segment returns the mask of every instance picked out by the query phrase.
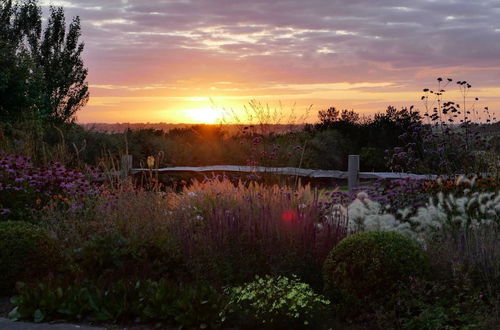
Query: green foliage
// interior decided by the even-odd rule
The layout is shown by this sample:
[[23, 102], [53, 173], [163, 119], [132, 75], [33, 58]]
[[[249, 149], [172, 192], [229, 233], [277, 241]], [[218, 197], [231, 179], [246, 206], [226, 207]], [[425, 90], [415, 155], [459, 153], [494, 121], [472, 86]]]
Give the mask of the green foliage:
[[336, 128], [344, 126], [354, 126], [360, 122], [360, 115], [353, 111], [344, 110], [340, 113], [335, 107], [331, 107], [326, 110], [322, 110], [318, 112], [318, 116], [319, 122], [316, 126], [321, 129], [330, 128]]
[[363, 147], [359, 150], [360, 162], [366, 170], [375, 171], [375, 169], [385, 169], [385, 164], [386, 162], [384, 154], [380, 148], [372, 147]]
[[256, 276], [255, 281], [236, 287], [228, 289], [229, 302], [225, 310], [229, 317], [238, 318], [242, 327], [251, 328], [290, 329], [312, 328], [317, 329], [322, 321], [330, 301], [320, 295], [314, 293], [309, 285], [301, 282], [295, 275], [289, 278], [283, 276], [273, 277], [267, 276], [263, 278]]
[[[340, 112], [333, 107], [318, 113], [319, 122], [314, 127], [311, 146], [325, 144], [321, 151], [315, 153], [314, 159], [321, 162], [325, 155], [335, 154], [340, 158], [340, 162], [330, 160], [328, 164], [322, 164], [318, 168], [328, 169], [326, 168], [343, 169], [347, 167], [347, 154], [359, 154], [362, 160], [361, 169], [365, 171], [387, 171], [385, 155], [386, 150], [392, 149], [400, 145], [400, 136], [407, 136], [408, 143], [414, 143], [417, 147], [421, 146], [420, 136], [412, 134], [413, 128], [422, 126], [420, 114], [408, 108], [397, 109], [390, 105], [385, 112], [376, 114], [373, 118], [360, 118], [356, 112], [344, 110]], [[336, 134], [335, 141], [328, 141], [323, 138], [329, 137]]]
[[[488, 317], [496, 317], [500, 323], [500, 226], [492, 222], [484, 224], [476, 225], [466, 230], [455, 231], [448, 227], [444, 227], [427, 238], [426, 248], [429, 256], [439, 290], [435, 296], [447, 297], [446, 303], [451, 304], [450, 299], [454, 296], [453, 304], [460, 306], [458, 314], [466, 311], [469, 315], [476, 310], [475, 317], [481, 319], [481, 314], [492, 314]], [[496, 315], [486, 310], [497, 310]], [[477, 305], [477, 309], [471, 309], [473, 305]], [[430, 298], [426, 296], [426, 302]]]
[[498, 297], [489, 296], [466, 279], [458, 279], [451, 276], [447, 279], [433, 281], [413, 279], [410, 288], [403, 288], [393, 300], [393, 313], [387, 313], [379, 318], [378, 322], [404, 329], [489, 329], [492, 324], [500, 320], [500, 316], [497, 311], [495, 316], [494, 310], [499, 306]]
[[89, 283], [62, 286], [54, 284], [40, 283], [36, 286], [18, 285], [19, 294], [11, 299], [12, 303], [16, 306], [9, 315], [12, 320], [27, 319], [40, 322], [56, 319], [77, 320], [85, 319], [96, 321], [119, 322], [138, 322], [149, 323], [156, 322], [158, 326], [175, 325], [181, 328], [217, 328], [221, 326], [223, 321], [219, 315], [226, 303], [225, 298], [209, 286], [199, 283], [194, 285], [180, 284], [163, 280], [157, 281], [142, 280], [136, 281], [120, 280], [106, 287], [102, 287]]
[[20, 4], [15, 4], [10, 0], [0, 0], [0, 78], [0, 113], [5, 120], [12, 122], [36, 119], [44, 121], [63, 122], [70, 121], [74, 115], [88, 100], [87, 70], [84, 66], [81, 57], [84, 45], [78, 41], [81, 35], [80, 22], [78, 17], [74, 18], [67, 30], [63, 8], [51, 8], [45, 29], [42, 28], [42, 11], [36, 0], [25, 1]]
[[194, 285], [181, 285], [176, 293], [172, 306], [175, 323], [190, 328], [217, 328], [226, 320], [221, 316], [224, 306], [227, 304], [226, 297], [221, 295], [213, 288], [202, 283]]
[[394, 232], [367, 232], [355, 234], [344, 239], [331, 251], [324, 264], [324, 282], [326, 291], [330, 294], [339, 295], [347, 300], [376, 301], [395, 293], [395, 288], [399, 285], [408, 283], [411, 278], [425, 275], [428, 268], [428, 261], [422, 249], [411, 239], [401, 234]]
[[0, 294], [10, 294], [13, 290], [16, 281], [27, 281], [47, 275], [50, 271], [56, 271], [56, 267], [60, 264], [62, 257], [55, 243], [48, 235], [46, 231], [29, 223], [23, 222], [5, 221], [7, 222], [0, 222]]
[[337, 130], [316, 131], [308, 143], [305, 154], [304, 167], [309, 168], [334, 169], [341, 169], [347, 167], [347, 155], [351, 153], [355, 153], [355, 149], [357, 145], [355, 141], [350, 141], [347, 137]]
[[11, 0], [0, 0], [0, 113], [3, 121], [19, 117], [21, 115], [18, 111], [25, 110], [22, 114], [26, 116], [26, 111], [30, 111], [34, 102], [40, 97], [41, 92], [37, 79], [37, 75], [34, 71], [34, 63], [27, 50], [21, 47], [23, 37], [24, 27], [28, 28], [32, 23], [28, 17], [38, 16], [38, 12], [32, 10], [32, 6], [28, 3], [23, 6], [22, 10], [17, 6], [13, 4]]
[[84, 246], [75, 250], [72, 254], [73, 259], [83, 277], [88, 278], [92, 278], [107, 283], [112, 282], [117, 279], [128, 278], [157, 279], [167, 277], [171, 277], [186, 272], [180, 250], [173, 242], [167, 238], [157, 241], [144, 241], [127, 238], [120, 234], [115, 232], [105, 232], [91, 238]]

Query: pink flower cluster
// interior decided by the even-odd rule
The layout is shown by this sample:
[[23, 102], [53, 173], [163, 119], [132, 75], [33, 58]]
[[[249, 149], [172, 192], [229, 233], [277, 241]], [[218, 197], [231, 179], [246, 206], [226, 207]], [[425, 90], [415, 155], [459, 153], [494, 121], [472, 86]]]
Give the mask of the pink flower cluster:
[[76, 199], [95, 194], [99, 192], [99, 186], [93, 183], [94, 180], [99, 178], [101, 174], [94, 168], [89, 168], [89, 174], [86, 175], [79, 171], [67, 169], [64, 165], [55, 162], [44, 168], [35, 166], [27, 157], [0, 152], [0, 196], [6, 197], [0, 200], [0, 214], [6, 214], [10, 212], [10, 209], [5, 207], [8, 201], [5, 199], [11, 198], [17, 194], [33, 193], [41, 198], [57, 195], [61, 195], [72, 199]]

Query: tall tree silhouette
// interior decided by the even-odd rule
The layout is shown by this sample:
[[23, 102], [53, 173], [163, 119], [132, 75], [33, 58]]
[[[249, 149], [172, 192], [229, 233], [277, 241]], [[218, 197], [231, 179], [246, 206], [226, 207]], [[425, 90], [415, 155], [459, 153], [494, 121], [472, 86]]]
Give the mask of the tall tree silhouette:
[[74, 114], [87, 103], [89, 95], [86, 79], [88, 73], [81, 56], [84, 49], [84, 43], [80, 42], [81, 30], [79, 17], [75, 17], [67, 28], [63, 7], [51, 7], [47, 23], [44, 29], [42, 23], [42, 11], [36, 0], [29, 0], [17, 5], [10, 0], [0, 0], [0, 61], [2, 77], [0, 81], [0, 114], [8, 120], [22, 120], [29, 116], [34, 115], [44, 120], [55, 122], [67, 122], [74, 119]]

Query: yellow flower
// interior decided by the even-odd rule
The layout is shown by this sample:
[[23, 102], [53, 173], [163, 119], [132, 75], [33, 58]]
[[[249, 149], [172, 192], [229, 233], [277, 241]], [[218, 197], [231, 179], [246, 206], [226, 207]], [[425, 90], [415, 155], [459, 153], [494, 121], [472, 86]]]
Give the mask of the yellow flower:
[[155, 162], [155, 158], [152, 156], [148, 156], [147, 160], [147, 164], [148, 168], [152, 169], [154, 166]]

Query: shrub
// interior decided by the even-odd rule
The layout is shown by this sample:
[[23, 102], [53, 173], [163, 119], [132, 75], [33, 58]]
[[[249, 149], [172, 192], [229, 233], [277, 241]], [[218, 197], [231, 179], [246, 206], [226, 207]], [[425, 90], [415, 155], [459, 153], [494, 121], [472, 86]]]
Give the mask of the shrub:
[[253, 328], [290, 329], [311, 327], [312, 328], [317, 328], [327, 307], [331, 303], [327, 299], [320, 295], [314, 293], [309, 284], [301, 283], [295, 275], [290, 278], [280, 276], [276, 277], [267, 276], [264, 278], [256, 277], [255, 281], [246, 284], [242, 286], [232, 288], [228, 290], [229, 302], [226, 308], [229, 317], [237, 315], [242, 326]]
[[487, 294], [466, 278], [457, 278], [451, 274], [448, 278], [441, 280], [412, 279], [410, 288], [402, 289], [394, 299], [395, 303], [389, 313], [374, 313], [374, 323], [378, 324], [379, 328], [416, 329], [493, 329], [498, 327], [499, 322], [498, 304]]
[[132, 279], [136, 278], [145, 279], [157, 279], [181, 273], [184, 269], [181, 254], [179, 250], [168, 237], [161, 240], [155, 240], [145, 241], [126, 237], [117, 232], [112, 231], [108, 232], [100, 233], [92, 238], [72, 254], [74, 260], [84, 278], [90, 278], [107, 282], [112, 282], [124, 278]]
[[401, 234], [394, 232], [366, 232], [355, 234], [343, 240], [331, 252], [324, 263], [324, 279], [326, 292], [339, 295], [349, 300], [359, 301], [371, 299], [376, 300], [394, 292], [397, 285], [408, 283], [411, 277], [423, 276], [428, 268], [428, 261], [422, 249], [411, 239]]
[[[200, 282], [196, 284], [178, 285], [174, 291], [174, 299], [172, 303], [172, 314], [176, 324], [180, 325], [183, 328], [187, 328], [192, 329], [197, 328], [202, 329], [206, 328], [213, 329], [218, 328], [224, 323], [223, 312], [224, 307], [227, 303], [227, 298], [215, 290], [212, 286]], [[154, 307], [159, 305], [152, 300], [151, 305]]]
[[50, 238], [45, 230], [25, 222], [5, 221], [7, 222], [0, 222], [0, 294], [10, 294], [14, 287], [15, 281], [22, 281], [46, 275], [58, 265], [61, 260], [61, 254], [54, 241]]
[[86, 283], [66, 285], [59, 285], [55, 283], [39, 283], [35, 285], [29, 285], [19, 286], [19, 295], [10, 299], [15, 306], [9, 315], [12, 320], [29, 319], [38, 322], [48, 321], [56, 319], [76, 320], [83, 319], [112, 322], [158, 322], [156, 327], [162, 327], [166, 325], [176, 325], [180, 328], [209, 328], [213, 329], [221, 326], [222, 322], [220, 314], [225, 304], [225, 298], [211, 287], [200, 283], [194, 285], [176, 283], [164, 280], [158, 281], [141, 280], [135, 281], [121, 280], [106, 286], [99, 286], [93, 283]]

